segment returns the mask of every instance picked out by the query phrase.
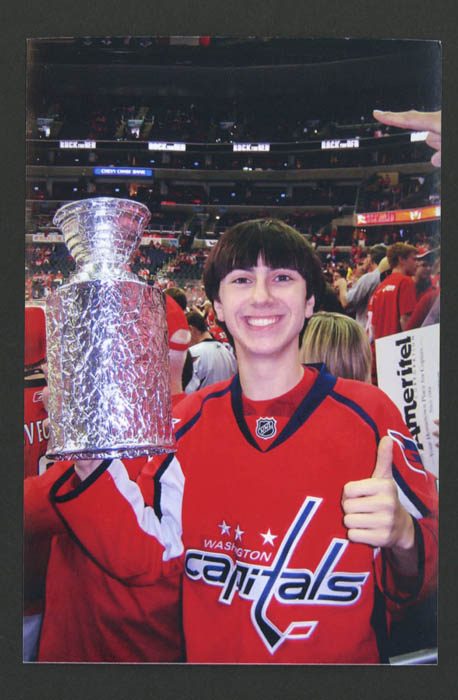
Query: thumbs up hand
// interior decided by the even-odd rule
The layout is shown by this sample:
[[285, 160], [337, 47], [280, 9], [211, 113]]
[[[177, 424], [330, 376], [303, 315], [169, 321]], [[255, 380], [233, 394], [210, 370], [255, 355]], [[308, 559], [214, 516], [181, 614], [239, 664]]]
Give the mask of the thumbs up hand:
[[348, 531], [348, 539], [353, 542], [362, 543], [377, 547], [383, 547], [403, 551], [409, 550], [414, 547], [414, 525], [411, 517], [399, 501], [397, 488], [392, 473], [392, 463], [393, 441], [386, 435], [379, 443], [375, 468], [370, 478], [357, 481], [349, 482], [344, 486], [342, 496], [343, 522]]

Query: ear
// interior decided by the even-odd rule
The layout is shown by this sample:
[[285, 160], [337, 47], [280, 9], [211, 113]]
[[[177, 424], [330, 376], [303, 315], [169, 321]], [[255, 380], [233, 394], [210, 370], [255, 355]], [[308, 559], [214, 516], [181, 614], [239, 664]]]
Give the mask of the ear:
[[315, 298], [313, 294], [309, 299], [306, 300], [305, 313], [305, 318], [307, 319], [311, 317], [313, 313], [315, 304]]
[[213, 306], [217, 317], [219, 321], [223, 321], [224, 323], [224, 316], [222, 303], [218, 300], [214, 299]]

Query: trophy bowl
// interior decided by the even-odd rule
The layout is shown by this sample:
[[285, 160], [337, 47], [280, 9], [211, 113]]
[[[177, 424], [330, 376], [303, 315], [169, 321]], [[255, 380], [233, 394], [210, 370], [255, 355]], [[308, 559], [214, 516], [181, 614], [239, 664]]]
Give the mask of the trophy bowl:
[[62, 231], [67, 247], [76, 260], [76, 269], [67, 282], [48, 297], [46, 306], [47, 330], [50, 436], [47, 455], [50, 459], [86, 459], [134, 457], [174, 451], [175, 447], [172, 425], [167, 328], [163, 295], [160, 290], [148, 285], [129, 270], [129, 261], [139, 245], [143, 231], [151, 216], [145, 205], [123, 199], [100, 197], [67, 204], [57, 211], [53, 221]]

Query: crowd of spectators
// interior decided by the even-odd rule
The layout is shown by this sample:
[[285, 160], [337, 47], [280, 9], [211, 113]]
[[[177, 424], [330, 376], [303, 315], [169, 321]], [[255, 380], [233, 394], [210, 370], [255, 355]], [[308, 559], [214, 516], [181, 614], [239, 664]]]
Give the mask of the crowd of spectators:
[[357, 211], [364, 212], [381, 211], [434, 205], [440, 203], [440, 176], [436, 173], [423, 176], [405, 176], [389, 172], [371, 175], [359, 189], [357, 204]]
[[[343, 122], [335, 117], [326, 119], [309, 117], [309, 105], [301, 104], [296, 97], [288, 103], [286, 98], [274, 115], [262, 101], [250, 102], [230, 98], [218, 101], [179, 99], [155, 97], [154, 106], [147, 103], [120, 103], [107, 106], [106, 102], [87, 101], [83, 102], [68, 98], [43, 107], [37, 117], [50, 119], [60, 125], [59, 138], [78, 138], [106, 140], [173, 140], [195, 142], [229, 143], [233, 141], [245, 141], [264, 140], [278, 142], [313, 140], [344, 137], [348, 134], [358, 137], [380, 137], [395, 132], [393, 128], [376, 123], [371, 114], [357, 114]], [[32, 138], [47, 138], [47, 133], [36, 120], [29, 120], [27, 137]]]
[[[420, 254], [439, 245], [438, 235], [427, 227], [421, 228], [413, 225], [401, 230], [397, 227], [377, 227], [373, 229], [354, 228], [350, 226], [337, 229], [327, 226], [317, 229], [310, 223], [310, 219], [302, 213], [286, 215], [283, 220], [303, 233], [320, 255], [327, 281], [333, 285], [339, 276], [345, 278], [350, 286], [358, 277], [359, 268], [367, 253], [367, 247], [377, 244], [388, 246], [398, 242], [409, 242], [416, 247]], [[169, 214], [169, 220], [161, 222], [168, 232], [164, 235], [155, 234], [148, 245], [141, 245], [131, 262], [131, 270], [149, 284], [158, 283], [165, 288], [169, 284], [185, 288], [193, 303], [203, 303], [201, 279], [204, 262], [209, 253], [209, 248], [189, 248], [181, 228], [178, 237], [167, 243], [167, 234], [173, 236], [178, 229], [178, 224], [173, 225], [173, 216]], [[67, 280], [75, 268], [75, 263], [63, 243], [28, 243], [26, 247], [26, 299], [35, 300], [43, 298]], [[229, 227], [247, 218], [243, 213], [224, 214], [209, 225], [209, 231], [205, 238], [216, 240]], [[262, 218], [264, 213], [261, 209], [255, 216]], [[157, 222], [153, 229], [158, 230]]]
[[163, 202], [185, 204], [204, 205], [309, 206], [350, 207], [360, 212], [380, 211], [389, 209], [427, 206], [440, 203], [440, 184], [434, 176], [400, 176], [396, 173], [375, 174], [359, 186], [355, 183], [337, 183], [327, 180], [313, 180], [306, 184], [269, 184], [244, 181], [216, 184], [195, 183], [181, 184], [163, 181], [157, 181], [142, 185], [109, 182], [85, 176], [73, 181], [60, 181], [56, 179], [51, 184], [41, 181], [29, 182], [27, 195], [29, 200], [50, 201], [71, 201], [92, 196], [107, 196], [133, 199], [144, 203], [153, 211], [158, 211]]
[[[40, 114], [28, 120], [27, 136], [29, 140], [28, 163], [41, 165], [136, 166], [179, 169], [244, 170], [275, 170], [336, 167], [353, 167], [427, 161], [429, 149], [423, 142], [395, 142], [385, 137], [400, 134], [398, 128], [377, 122], [370, 114], [356, 114], [345, 122], [330, 114], [327, 120], [310, 117], [309, 106], [296, 98], [293, 103], [287, 101], [274, 111], [259, 99], [256, 104], [234, 99], [223, 101], [174, 100], [170, 97], [155, 99], [154, 106], [147, 104], [111, 104], [81, 101], [76, 103], [68, 99], [42, 107]], [[219, 146], [230, 146], [233, 142], [286, 144], [282, 152], [240, 153], [219, 150]], [[147, 150], [147, 141], [162, 141], [214, 145], [203, 149], [190, 147], [190, 152], [164, 152]], [[97, 149], [79, 150], [58, 148], [57, 139], [97, 141]], [[321, 140], [360, 139], [358, 148], [322, 149]], [[47, 120], [46, 127], [42, 123], [43, 118]]]
[[[60, 125], [59, 133], [53, 136], [65, 139], [75, 138], [124, 141], [160, 140], [196, 143], [230, 143], [234, 141], [263, 141], [280, 143], [309, 141], [338, 138], [381, 138], [399, 132], [397, 128], [376, 122], [370, 112], [363, 114], [357, 112], [343, 120], [340, 115], [327, 114], [327, 118], [310, 117], [310, 101], [285, 97], [281, 105], [273, 112], [270, 102], [258, 98], [254, 101], [238, 98], [213, 100], [165, 97], [155, 96], [154, 105], [144, 102], [140, 103], [112, 102], [108, 105], [95, 99], [82, 102], [69, 97], [42, 107], [37, 117], [47, 119]], [[28, 121], [27, 137], [31, 139], [49, 138], [49, 134], [35, 118]]]

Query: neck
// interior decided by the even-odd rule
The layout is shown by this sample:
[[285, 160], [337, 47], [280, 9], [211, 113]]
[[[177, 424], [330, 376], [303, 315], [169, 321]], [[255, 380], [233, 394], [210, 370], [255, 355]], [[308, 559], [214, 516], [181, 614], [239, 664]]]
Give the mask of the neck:
[[283, 358], [281, 364], [270, 358], [258, 358], [254, 364], [246, 363], [237, 353], [240, 379], [242, 390], [245, 396], [252, 400], [262, 400], [273, 399], [286, 393], [299, 383], [304, 374], [304, 369], [299, 360], [298, 350], [289, 362]]
[[198, 339], [195, 344], [202, 342], [205, 340], [213, 338], [212, 337], [212, 336], [209, 332], [205, 331], [204, 333], [201, 333]]

